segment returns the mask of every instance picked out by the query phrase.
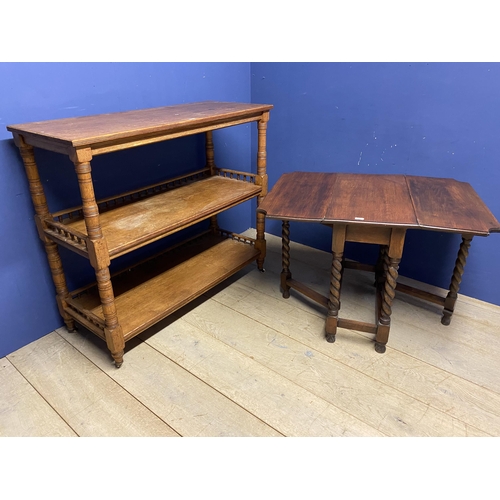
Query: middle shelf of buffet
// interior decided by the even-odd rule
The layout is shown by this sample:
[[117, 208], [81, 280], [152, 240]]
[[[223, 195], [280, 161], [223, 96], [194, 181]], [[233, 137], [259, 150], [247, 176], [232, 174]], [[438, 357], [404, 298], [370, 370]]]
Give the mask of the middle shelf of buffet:
[[[183, 176], [177, 177], [136, 190], [98, 201], [99, 223], [106, 242], [110, 259], [116, 258], [157, 240], [181, 230], [259, 195], [262, 189], [260, 176], [250, 173], [226, 169], [215, 169], [215, 175], [210, 175], [210, 169], [206, 168]], [[89, 259], [89, 241], [82, 207], [80, 206], [53, 213], [50, 218], [41, 218], [39, 222], [40, 228], [47, 237]]]

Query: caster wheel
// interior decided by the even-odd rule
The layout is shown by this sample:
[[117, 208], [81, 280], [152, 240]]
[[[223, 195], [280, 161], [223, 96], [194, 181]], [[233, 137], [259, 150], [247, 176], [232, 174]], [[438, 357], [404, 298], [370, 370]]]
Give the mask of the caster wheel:
[[381, 353], [381, 354], [386, 352], [386, 346], [383, 344], [377, 343], [376, 341], [375, 346], [375, 350], [377, 353]]
[[327, 342], [331, 343], [335, 343], [336, 339], [336, 335], [334, 334], [327, 334], [326, 337]]

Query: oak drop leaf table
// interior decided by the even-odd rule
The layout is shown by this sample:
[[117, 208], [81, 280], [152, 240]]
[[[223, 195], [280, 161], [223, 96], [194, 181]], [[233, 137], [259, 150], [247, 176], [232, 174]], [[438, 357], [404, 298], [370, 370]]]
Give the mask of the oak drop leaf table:
[[[390, 327], [391, 308], [396, 289], [443, 306], [442, 325], [450, 324], [471, 240], [475, 236], [486, 236], [493, 232], [500, 232], [500, 224], [469, 184], [451, 179], [401, 175], [293, 172], [282, 175], [256, 210], [268, 218], [282, 220], [282, 260], [281, 287], [284, 298], [289, 298], [291, 287], [327, 308], [326, 327], [326, 340], [334, 343], [338, 327], [375, 334], [375, 351], [385, 353]], [[443, 297], [396, 282], [407, 229], [423, 229], [462, 234], [462, 239], [447, 296]], [[329, 296], [324, 296], [292, 278], [290, 270], [290, 221], [298, 221], [322, 223], [332, 227], [332, 261]], [[344, 267], [374, 271], [377, 290], [376, 323], [372, 324], [339, 317], [342, 272]], [[343, 260], [345, 241], [380, 245], [378, 263], [373, 266]]]

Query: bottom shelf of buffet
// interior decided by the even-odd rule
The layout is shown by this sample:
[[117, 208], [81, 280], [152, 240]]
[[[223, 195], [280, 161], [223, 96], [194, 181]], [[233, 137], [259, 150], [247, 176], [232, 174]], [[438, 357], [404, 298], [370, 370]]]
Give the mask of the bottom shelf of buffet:
[[[122, 328], [125, 342], [177, 310], [258, 258], [259, 252], [254, 245], [255, 240], [221, 230], [218, 234], [208, 232], [134, 266], [113, 276], [112, 281], [118, 320]], [[104, 318], [96, 283], [70, 293], [67, 311], [76, 321], [92, 331], [100, 337], [104, 339]]]

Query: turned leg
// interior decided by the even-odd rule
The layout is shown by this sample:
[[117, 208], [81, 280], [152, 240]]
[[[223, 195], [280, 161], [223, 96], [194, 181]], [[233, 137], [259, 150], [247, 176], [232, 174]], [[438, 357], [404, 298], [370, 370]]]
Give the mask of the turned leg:
[[65, 311], [66, 303], [65, 299], [68, 295], [68, 291], [64, 273], [57, 245], [53, 242], [47, 239], [45, 240], [45, 247], [49, 265], [56, 290], [56, 300], [60, 314], [65, 322], [66, 327], [69, 332], [74, 332], [76, 329], [74, 319]]
[[114, 296], [110, 276], [109, 269], [106, 267], [96, 271], [97, 284], [102, 306], [103, 313], [105, 320], [105, 328], [104, 330], [107, 346], [118, 369], [123, 364], [124, 349], [125, 345], [121, 326], [119, 324], [114, 301]]
[[[256, 184], [261, 185], [261, 191], [257, 199], [257, 207], [261, 203], [262, 199], [266, 196], [268, 188], [268, 177], [266, 171], [267, 162], [266, 143], [267, 124], [269, 119], [269, 113], [265, 112], [258, 123], [257, 166], [257, 171]], [[256, 218], [257, 231], [255, 247], [261, 252], [257, 259], [257, 265], [259, 270], [264, 272], [264, 262], [266, 254], [265, 225], [265, 215], [261, 213], [257, 213]]]
[[114, 360], [116, 367], [119, 368], [123, 362], [124, 349], [125, 343], [121, 326], [118, 321], [112, 285], [109, 271], [110, 259], [106, 241], [103, 236], [99, 218], [99, 213], [94, 193], [90, 167], [91, 154], [89, 150], [75, 151], [74, 162], [79, 184], [82, 200], [82, 205], [87, 233], [89, 237], [87, 241], [90, 263], [94, 268], [105, 324], [104, 332], [107, 346]]
[[217, 234], [219, 229], [218, 225], [217, 216], [215, 215], [210, 217], [210, 232], [215, 235], [216, 234]]
[[206, 164], [206, 168], [210, 169], [210, 174], [211, 176], [215, 175], [216, 171], [216, 167], [214, 159], [213, 131], [207, 131], [205, 134], [205, 150]]
[[291, 273], [289, 268], [290, 262], [290, 238], [289, 221], [282, 221], [282, 270], [280, 278], [281, 278], [281, 286], [282, 294], [283, 298], [290, 298], [290, 287], [287, 283], [287, 280], [291, 279]]
[[338, 320], [338, 315], [340, 307], [340, 296], [342, 272], [342, 266], [343, 252], [333, 252], [328, 305], [328, 309], [326, 323], [326, 340], [331, 343], [335, 343]]
[[344, 249], [346, 238], [346, 232], [347, 226], [344, 224], [334, 224], [332, 227], [332, 262], [328, 303], [328, 307], [325, 330], [326, 332], [326, 340], [331, 343], [335, 342], [338, 323], [338, 315], [340, 307], [340, 299], [341, 285], [343, 269]]
[[462, 277], [472, 239], [472, 237], [466, 237], [464, 236], [461, 243], [455, 265], [448, 293], [444, 305], [443, 315], [441, 319], [441, 323], [446, 326], [450, 324], [452, 315], [453, 314]]
[[385, 282], [383, 287], [381, 301], [380, 316], [377, 327], [377, 331], [375, 339], [375, 350], [379, 353], [384, 353], [386, 350], [386, 346], [388, 339], [390, 327], [390, 317], [392, 313], [392, 305], [395, 295], [398, 273], [400, 259], [387, 257], [387, 269], [385, 277]]
[[[216, 167], [214, 159], [213, 131], [206, 131], [205, 134], [205, 151], [206, 163], [205, 167], [210, 170], [210, 176], [216, 175]], [[215, 215], [210, 217], [210, 232], [213, 234], [217, 234], [219, 228], [218, 227], [217, 216]]]
[[[379, 314], [375, 338], [375, 349], [377, 353], [385, 353], [390, 330], [392, 309], [392, 304], [395, 296], [398, 274], [399, 264], [401, 260], [406, 232], [405, 228], [392, 228], [389, 240], [389, 245], [381, 249], [381, 253], [379, 261], [381, 268], [379, 266], [379, 278], [377, 281], [379, 284], [380, 304], [380, 310], [376, 312]], [[381, 281], [382, 277], [384, 281]]]
[[47, 238], [43, 230], [43, 219], [51, 217], [39, 174], [34, 155], [34, 151], [32, 146], [26, 144], [21, 136], [15, 136], [15, 142], [19, 149], [25, 168], [29, 182], [30, 192], [36, 215], [36, 221], [39, 235], [44, 243], [46, 253], [52, 277], [56, 291], [56, 300], [59, 312], [65, 322], [67, 329], [71, 332], [75, 330], [75, 323], [73, 319], [66, 311], [66, 300], [69, 295], [63, 268], [57, 245], [51, 240]]

